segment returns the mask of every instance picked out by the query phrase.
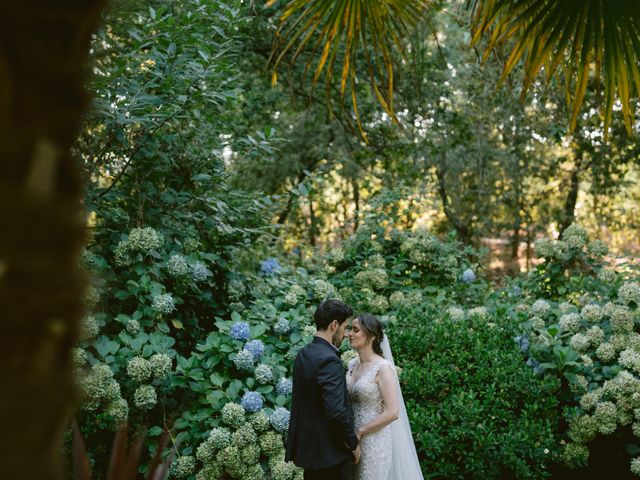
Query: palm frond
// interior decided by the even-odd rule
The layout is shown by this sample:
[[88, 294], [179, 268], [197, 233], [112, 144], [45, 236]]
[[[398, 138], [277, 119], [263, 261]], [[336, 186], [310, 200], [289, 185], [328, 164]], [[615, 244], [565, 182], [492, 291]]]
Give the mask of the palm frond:
[[520, 61], [524, 65], [523, 97], [543, 69], [548, 80], [559, 72], [561, 66], [570, 107], [569, 132], [574, 131], [577, 123], [590, 79], [594, 79], [600, 92], [604, 85], [604, 97], [602, 101], [605, 135], [609, 128], [616, 98], [619, 100], [627, 132], [631, 135], [635, 116], [635, 102], [640, 96], [640, 2], [625, 0], [472, 0], [472, 43], [477, 44], [486, 37], [485, 58], [499, 46], [512, 49], [504, 66], [502, 80], [506, 78]]
[[[313, 52], [305, 58], [305, 71], [313, 69], [313, 85], [324, 75], [329, 102], [337, 59], [342, 58], [338, 76], [340, 96], [343, 100], [349, 84], [354, 115], [360, 131], [365, 138], [358, 111], [356, 92], [358, 59], [364, 63], [369, 81], [376, 97], [388, 115], [395, 120], [393, 105], [393, 50], [402, 50], [401, 38], [420, 18], [431, 0], [288, 0], [283, 8], [270, 60], [273, 69], [272, 84], [278, 81], [278, 69], [286, 57], [293, 65], [303, 53]], [[268, 0], [267, 7], [275, 4], [277, 0]]]

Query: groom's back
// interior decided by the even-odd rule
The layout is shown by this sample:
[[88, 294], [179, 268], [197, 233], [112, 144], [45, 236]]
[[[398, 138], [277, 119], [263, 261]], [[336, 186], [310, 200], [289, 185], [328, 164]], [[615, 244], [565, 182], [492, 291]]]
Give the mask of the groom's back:
[[314, 337], [313, 341], [299, 352], [294, 362], [292, 404], [291, 417], [287, 445], [286, 460], [292, 460], [304, 469], [318, 469], [327, 468], [342, 462], [350, 457], [350, 450], [345, 444], [342, 426], [336, 422], [335, 412], [326, 412], [325, 403], [329, 399], [323, 399], [323, 391], [318, 380], [319, 376], [325, 377], [328, 372], [334, 373], [332, 377], [343, 383], [342, 388], [336, 389], [343, 398], [332, 399], [348, 409], [342, 364], [335, 350], [324, 340]]

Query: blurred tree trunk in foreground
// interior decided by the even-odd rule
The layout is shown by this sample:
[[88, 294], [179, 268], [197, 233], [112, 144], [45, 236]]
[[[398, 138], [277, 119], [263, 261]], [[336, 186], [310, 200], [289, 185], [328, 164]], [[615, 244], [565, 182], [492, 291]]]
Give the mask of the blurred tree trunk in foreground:
[[61, 479], [61, 442], [73, 409], [75, 396], [70, 355], [84, 311], [82, 296], [86, 282], [77, 265], [85, 234], [80, 167], [70, 153], [87, 100], [83, 87], [90, 37], [102, 5], [102, 0], [60, 0], [56, 2], [27, 1], [3, 2], [0, 8], [0, 323], [3, 341], [0, 350], [2, 393], [0, 397], [0, 479]]

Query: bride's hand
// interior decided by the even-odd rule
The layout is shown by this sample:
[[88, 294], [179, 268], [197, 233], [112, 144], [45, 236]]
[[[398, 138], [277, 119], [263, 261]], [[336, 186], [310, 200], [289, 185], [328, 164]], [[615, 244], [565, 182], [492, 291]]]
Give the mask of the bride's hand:
[[363, 433], [361, 430], [358, 430], [356, 433], [357, 438], [359, 442], [360, 442], [360, 441], [364, 434]]

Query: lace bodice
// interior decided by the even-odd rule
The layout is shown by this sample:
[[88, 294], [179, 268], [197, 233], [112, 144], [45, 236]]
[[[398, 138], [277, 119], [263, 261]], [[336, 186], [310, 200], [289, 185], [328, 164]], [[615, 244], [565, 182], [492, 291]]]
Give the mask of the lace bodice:
[[[354, 380], [352, 375], [360, 360], [356, 358], [350, 362], [347, 374], [347, 385], [353, 409], [356, 430], [373, 420], [384, 411], [384, 403], [381, 390], [375, 380], [377, 374], [383, 366], [388, 365], [392, 367], [391, 363], [381, 358], [364, 372], [358, 372], [358, 378]], [[391, 464], [391, 457], [392, 451], [390, 427], [388, 425], [376, 432], [366, 435], [361, 439], [362, 457], [360, 462], [354, 470], [354, 478], [358, 480], [386, 480]]]

